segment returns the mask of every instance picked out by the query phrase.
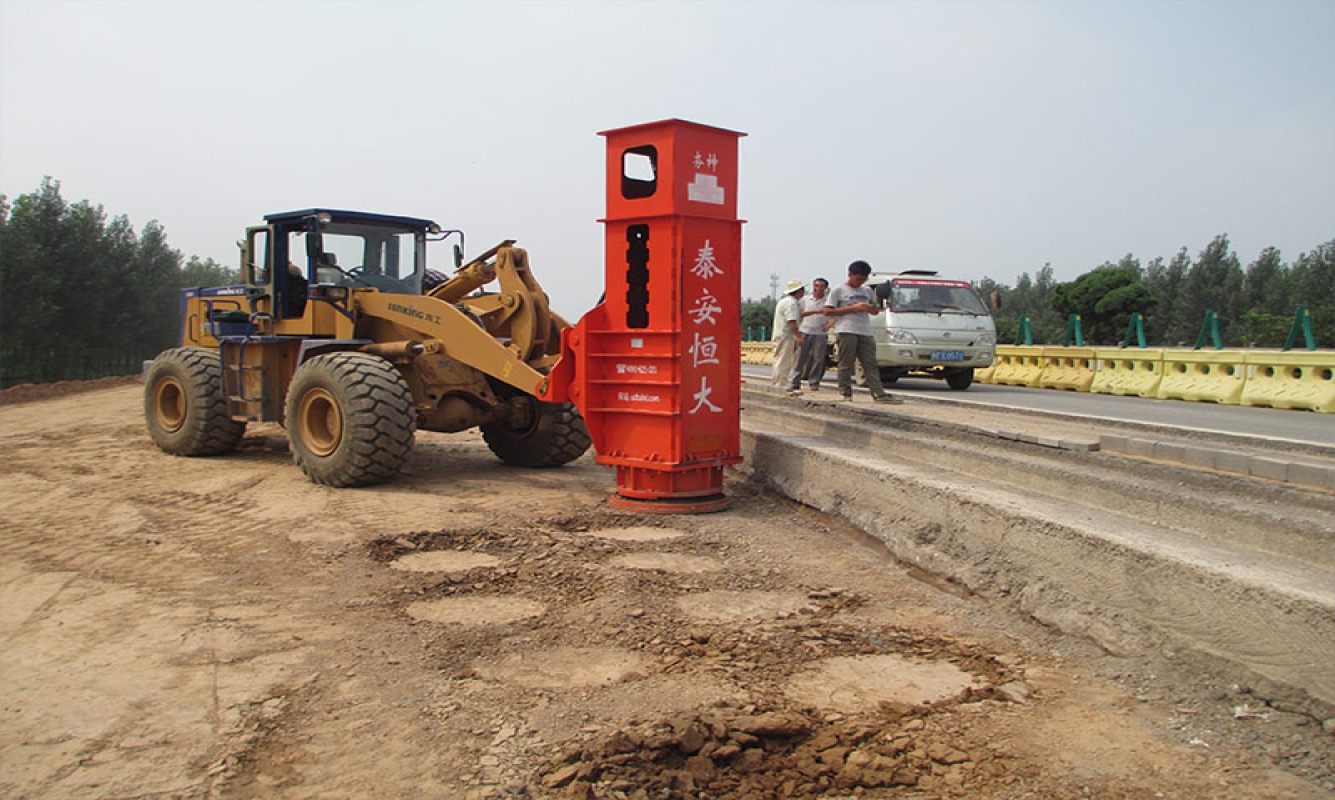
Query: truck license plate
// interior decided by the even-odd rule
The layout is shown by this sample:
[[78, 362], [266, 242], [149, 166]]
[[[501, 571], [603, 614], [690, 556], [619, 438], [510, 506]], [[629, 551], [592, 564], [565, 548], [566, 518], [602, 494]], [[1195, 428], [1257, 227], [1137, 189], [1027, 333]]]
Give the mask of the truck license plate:
[[962, 351], [932, 351], [930, 355], [931, 359], [937, 361], [965, 361], [965, 353]]

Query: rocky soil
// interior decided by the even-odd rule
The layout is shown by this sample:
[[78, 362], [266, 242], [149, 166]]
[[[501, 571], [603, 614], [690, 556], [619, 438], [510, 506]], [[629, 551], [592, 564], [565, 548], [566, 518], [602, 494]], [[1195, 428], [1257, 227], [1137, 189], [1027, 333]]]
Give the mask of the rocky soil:
[[711, 515], [655, 517], [614, 512], [603, 502], [615, 480], [589, 456], [557, 471], [524, 471], [500, 465], [476, 434], [422, 434], [402, 480], [366, 490], [334, 490], [309, 484], [292, 464], [281, 428], [254, 425], [237, 454], [213, 459], [176, 459], [155, 450], [142, 432], [139, 386], [115, 382], [0, 395], [0, 796], [16, 798], [797, 798], [890, 797], [1311, 798], [1335, 796], [1334, 724], [1269, 706], [1262, 697], [1181, 668], [1168, 653], [1155, 661], [1118, 658], [904, 568], [843, 524], [738, 479], [730, 483], [731, 509]]

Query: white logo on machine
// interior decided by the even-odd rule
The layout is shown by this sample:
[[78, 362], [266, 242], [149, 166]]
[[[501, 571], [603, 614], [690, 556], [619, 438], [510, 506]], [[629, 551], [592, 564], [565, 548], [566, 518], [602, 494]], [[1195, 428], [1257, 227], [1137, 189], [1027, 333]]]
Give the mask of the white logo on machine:
[[[698, 202], [720, 205], [725, 204], [725, 188], [719, 185], [717, 175], [697, 171], [688, 186], [688, 200]], [[712, 172], [718, 168], [718, 158], [716, 154], [712, 153], [705, 155], [697, 151], [692, 162], [696, 170], [707, 168]]]

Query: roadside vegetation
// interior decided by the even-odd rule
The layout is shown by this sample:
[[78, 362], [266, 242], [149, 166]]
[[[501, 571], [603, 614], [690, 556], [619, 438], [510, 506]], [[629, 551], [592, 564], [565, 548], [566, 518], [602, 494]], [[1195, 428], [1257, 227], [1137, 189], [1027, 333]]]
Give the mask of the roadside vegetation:
[[[86, 199], [72, 204], [61, 197], [59, 181], [47, 177], [36, 190], [10, 201], [0, 194], [0, 389], [17, 384], [89, 379], [138, 373], [142, 361], [177, 343], [179, 290], [186, 287], [223, 285], [236, 281], [238, 272], [209, 258], [186, 257], [168, 245], [165, 228], [150, 220], [137, 234], [125, 215], [114, 216]], [[1080, 314], [1086, 341], [1095, 345], [1121, 342], [1133, 313], [1142, 314], [1147, 343], [1152, 346], [1192, 346], [1209, 311], [1216, 313], [1224, 347], [1282, 347], [1300, 306], [1307, 308], [1317, 347], [1335, 349], [1335, 238], [1286, 263], [1277, 248], [1267, 248], [1244, 269], [1225, 234], [1218, 236], [1193, 259], [1185, 247], [1170, 258], [1156, 257], [1144, 263], [1133, 255], [1099, 265], [1069, 283], [1057, 283], [1052, 265], [1021, 274], [1013, 286], [986, 276], [974, 285], [982, 296], [995, 302], [1000, 343], [1016, 342], [1023, 318], [1028, 319], [1034, 344], [1062, 343], [1070, 314]], [[746, 340], [768, 340], [775, 298], [745, 299], [740, 320]]]
[[[1032, 274], [1023, 272], [1012, 286], [987, 276], [973, 284], [982, 297], [993, 304], [999, 343], [1016, 343], [1023, 317], [1028, 319], [1034, 344], [1063, 344], [1070, 314], [1080, 315], [1085, 342], [1089, 344], [1117, 344], [1123, 341], [1133, 313], [1141, 314], [1147, 346], [1193, 347], [1211, 310], [1217, 315], [1222, 345], [1228, 348], [1279, 348], [1285, 344], [1299, 307], [1307, 308], [1317, 348], [1335, 349], [1335, 238], [1286, 263], [1279, 250], [1269, 246], [1245, 269], [1222, 233], [1193, 259], [1185, 247], [1168, 260], [1158, 256], [1145, 263], [1130, 253], [1116, 262], [1105, 262], [1067, 283], [1057, 283], [1050, 263]], [[741, 324], [748, 340], [767, 340], [776, 298], [744, 300]]]
[[16, 198], [12, 204], [0, 194], [0, 389], [18, 384], [88, 379], [138, 373], [141, 361], [176, 343], [179, 326], [177, 307], [181, 287], [233, 283], [237, 273], [209, 259], [185, 258], [167, 244], [166, 230], [152, 220], [137, 234], [125, 215], [109, 217], [103, 207], [85, 200], [71, 204], [62, 199], [59, 182], [47, 177], [36, 191]]

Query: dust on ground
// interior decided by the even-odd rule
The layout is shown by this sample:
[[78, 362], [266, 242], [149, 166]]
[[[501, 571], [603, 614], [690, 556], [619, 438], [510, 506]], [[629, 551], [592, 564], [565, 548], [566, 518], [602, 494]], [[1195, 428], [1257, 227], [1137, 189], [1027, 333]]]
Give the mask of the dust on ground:
[[1304, 798], [1330, 796], [1329, 773], [1284, 771], [1330, 746], [1320, 722], [1272, 709], [1242, 688], [1176, 683], [986, 604], [920, 580], [829, 518], [737, 481], [729, 484], [730, 510], [701, 516], [646, 517], [615, 512], [604, 504], [614, 476], [588, 456], [563, 469], [532, 471], [504, 467], [476, 434], [423, 434], [401, 480], [365, 490], [336, 490], [309, 484], [291, 462], [281, 428], [257, 424], [234, 455], [208, 459], [176, 459], [155, 449], [143, 433], [138, 385], [117, 385], [18, 403], [0, 409], [0, 525], [0, 796], [19, 798], [452, 798], [1033, 797]]

